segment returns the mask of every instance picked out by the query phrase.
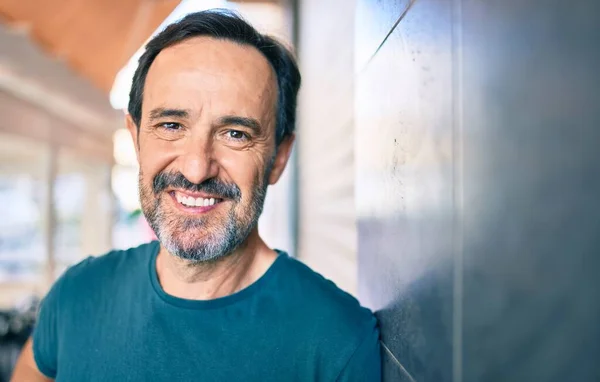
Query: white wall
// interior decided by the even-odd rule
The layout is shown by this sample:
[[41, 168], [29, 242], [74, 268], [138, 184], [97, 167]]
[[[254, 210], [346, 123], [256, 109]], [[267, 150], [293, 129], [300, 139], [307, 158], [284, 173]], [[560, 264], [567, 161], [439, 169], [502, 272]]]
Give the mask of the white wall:
[[299, 17], [299, 58], [303, 81], [299, 102], [298, 122], [299, 176], [299, 212], [300, 216], [299, 235], [299, 257], [311, 267], [333, 281], [340, 287], [352, 294], [356, 294], [357, 274], [356, 256], [357, 240], [355, 219], [354, 186], [354, 20], [355, 0], [305, 0], [300, 2]]

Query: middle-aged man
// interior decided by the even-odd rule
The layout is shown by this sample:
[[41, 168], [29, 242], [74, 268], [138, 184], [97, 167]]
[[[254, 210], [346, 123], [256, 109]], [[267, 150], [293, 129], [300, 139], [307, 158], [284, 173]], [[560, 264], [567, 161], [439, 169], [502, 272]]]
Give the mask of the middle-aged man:
[[223, 10], [194, 13], [167, 28], [148, 43], [132, 82], [127, 124], [136, 145], [139, 164], [139, 191], [143, 212], [159, 240], [127, 251], [114, 251], [100, 257], [91, 257], [70, 268], [55, 284], [41, 305], [37, 327], [18, 361], [13, 381], [278, 381], [380, 381], [380, 357], [377, 323], [371, 312], [330, 282], [284, 252], [271, 249], [261, 240], [256, 227], [268, 186], [277, 182], [287, 163], [293, 143], [297, 93], [300, 85], [300, 75], [292, 55], [276, 41], [259, 33], [239, 17]]

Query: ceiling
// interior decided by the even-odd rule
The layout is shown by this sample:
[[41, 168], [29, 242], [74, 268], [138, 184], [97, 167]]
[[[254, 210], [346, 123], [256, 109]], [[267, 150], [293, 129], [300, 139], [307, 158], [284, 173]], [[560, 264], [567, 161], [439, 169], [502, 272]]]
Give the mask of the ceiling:
[[[0, 0], [0, 128], [0, 132], [75, 149], [91, 157], [112, 160], [112, 136], [115, 130], [123, 125], [123, 112], [111, 107], [108, 97], [116, 75], [139, 48], [179, 4], [181, 0]], [[249, 15], [260, 14], [256, 19], [282, 20], [274, 10], [278, 0], [243, 0], [245, 10]], [[188, 0], [202, 2], [206, 0]]]
[[179, 0], [48, 0], [34, 1], [12, 0], [0, 0], [0, 20], [14, 29], [21, 30], [47, 53], [54, 57], [64, 61], [70, 67], [87, 79], [96, 87], [106, 94], [110, 91], [115, 75], [133, 54], [179, 3]]

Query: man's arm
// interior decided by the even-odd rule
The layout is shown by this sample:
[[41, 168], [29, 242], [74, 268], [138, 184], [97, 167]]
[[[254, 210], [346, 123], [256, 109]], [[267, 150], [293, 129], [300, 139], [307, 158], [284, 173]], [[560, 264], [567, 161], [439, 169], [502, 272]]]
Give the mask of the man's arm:
[[34, 359], [32, 343], [31, 337], [25, 344], [15, 367], [11, 380], [11, 382], [52, 382], [54, 379], [50, 379], [40, 372]]
[[50, 290], [42, 300], [39, 307], [35, 324], [32, 335], [25, 345], [15, 367], [11, 381], [16, 382], [30, 381], [34, 382], [45, 381], [53, 381], [56, 377], [58, 369], [58, 362], [59, 324], [58, 319], [60, 311], [67, 312], [59, 304], [61, 292], [69, 276], [70, 272], [78, 267], [84, 266], [92, 258], [90, 257], [77, 264], [69, 268], [52, 286]]

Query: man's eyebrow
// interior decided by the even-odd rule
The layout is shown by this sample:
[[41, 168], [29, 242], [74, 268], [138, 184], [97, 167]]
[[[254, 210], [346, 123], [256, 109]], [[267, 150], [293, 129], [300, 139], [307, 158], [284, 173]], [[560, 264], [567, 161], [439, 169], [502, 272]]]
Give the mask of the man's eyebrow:
[[160, 108], [156, 108], [151, 110], [149, 119], [151, 121], [163, 118], [173, 117], [180, 118], [188, 118], [190, 114], [188, 110], [180, 109]]
[[220, 126], [234, 125], [243, 126], [251, 129], [256, 134], [260, 134], [262, 131], [262, 127], [258, 120], [248, 117], [244, 117], [232, 115], [228, 115], [220, 118], [219, 119], [217, 124]]

